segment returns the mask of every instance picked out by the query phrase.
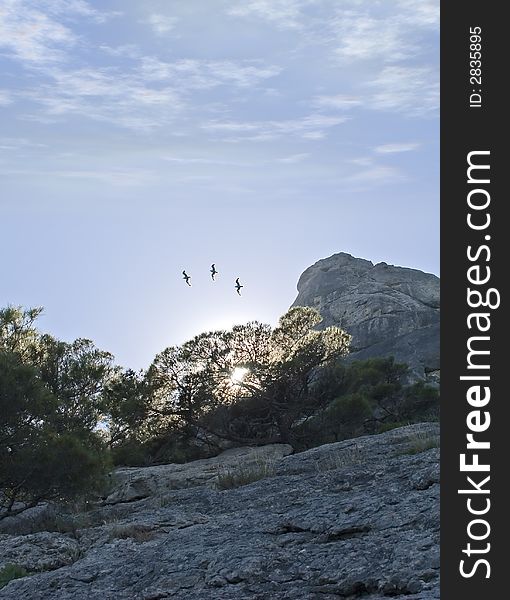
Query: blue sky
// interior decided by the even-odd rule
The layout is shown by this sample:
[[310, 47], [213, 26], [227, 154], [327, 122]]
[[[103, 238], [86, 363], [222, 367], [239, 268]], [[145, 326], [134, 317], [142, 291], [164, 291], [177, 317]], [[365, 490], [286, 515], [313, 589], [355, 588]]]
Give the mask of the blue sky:
[[[295, 299], [297, 278], [313, 262], [339, 251], [436, 273], [439, 267], [439, 4], [437, 0], [101, 0], [0, 0], [0, 184], [1, 254], [0, 305], [45, 306], [40, 326], [63, 340], [86, 336], [115, 354], [120, 364], [135, 368], [147, 366], [157, 352], [205, 330], [256, 319], [273, 324]], [[188, 289], [180, 277], [184, 268], [192, 275], [193, 287]], [[245, 286], [240, 299], [232, 286], [238, 275]], [[212, 284], [208, 271], [213, 261], [221, 275]]]

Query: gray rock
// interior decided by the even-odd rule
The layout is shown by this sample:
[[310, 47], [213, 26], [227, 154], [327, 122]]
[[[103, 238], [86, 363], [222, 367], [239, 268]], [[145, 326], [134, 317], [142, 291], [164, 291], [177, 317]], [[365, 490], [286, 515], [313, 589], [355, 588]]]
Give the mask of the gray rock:
[[0, 533], [0, 570], [8, 564], [15, 564], [27, 570], [32, 572], [53, 570], [74, 563], [80, 554], [80, 548], [76, 539], [56, 533], [43, 532], [21, 536], [14, 536]]
[[259, 464], [276, 461], [292, 453], [292, 446], [285, 444], [273, 444], [260, 447], [239, 447], [226, 450], [216, 457], [198, 460], [183, 464], [170, 464], [147, 467], [130, 467], [117, 469], [112, 476], [114, 488], [105, 501], [106, 504], [115, 504], [123, 502], [130, 502], [157, 495], [169, 490], [189, 488], [205, 485], [216, 485], [218, 474], [225, 470], [239, 467], [246, 468], [255, 467]]
[[[438, 600], [439, 522], [438, 448], [415, 453], [425, 440], [438, 437], [438, 424], [418, 424], [371, 436], [325, 445], [302, 453], [274, 458], [274, 448], [267, 453], [276, 463], [269, 477], [234, 489], [216, 490], [209, 479], [199, 484], [196, 464], [182, 465], [183, 472], [189, 467], [193, 487], [151, 489], [151, 497], [96, 508], [93, 524], [71, 536], [1, 536], [2, 549], [26, 547], [26, 554], [9, 554], [9, 562], [24, 562], [31, 575], [12, 581], [0, 591], [1, 600], [158, 600], [164, 598], [195, 600], [270, 600], [355, 598], [361, 596], [370, 600], [379, 600], [396, 595], [402, 600]], [[45, 565], [40, 563], [41, 547], [47, 543], [49, 549], [57, 547], [56, 558]], [[67, 542], [78, 549], [67, 563]]]
[[323, 317], [322, 327], [337, 325], [352, 335], [350, 360], [393, 355], [398, 360], [409, 364], [414, 375], [418, 377], [439, 369], [439, 313], [440, 301], [438, 277], [413, 269], [372, 262], [344, 253], [340, 253], [319, 261], [304, 271], [298, 282], [298, 295], [293, 306], [309, 306], [317, 308]]

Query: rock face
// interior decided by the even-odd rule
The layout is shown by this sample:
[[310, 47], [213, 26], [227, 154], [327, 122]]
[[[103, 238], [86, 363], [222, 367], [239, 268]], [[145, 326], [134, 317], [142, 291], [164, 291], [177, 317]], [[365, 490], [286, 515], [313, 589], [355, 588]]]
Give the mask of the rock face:
[[298, 282], [298, 295], [293, 306], [312, 306], [319, 310], [324, 320], [321, 326], [337, 325], [353, 335], [350, 360], [393, 355], [397, 361], [408, 363], [415, 376], [422, 377], [439, 369], [439, 313], [440, 301], [438, 277], [417, 270], [372, 262], [344, 253], [340, 253], [319, 261], [304, 271]]
[[[163, 598], [201, 600], [331, 600], [341, 598], [376, 600], [397, 597], [402, 600], [439, 600], [439, 486], [437, 424], [418, 424], [380, 434], [326, 445], [298, 454], [286, 456], [286, 447], [273, 447], [266, 452], [247, 450], [234, 464], [231, 453], [207, 463], [189, 465], [191, 486], [146, 485], [146, 497], [139, 499], [123, 496], [129, 476], [121, 472], [109, 503], [81, 516], [86, 525], [70, 533], [41, 533], [22, 536], [0, 535], [0, 552], [6, 553], [4, 561], [24, 566], [31, 574], [12, 581], [0, 591], [1, 600], [155, 600]], [[260, 468], [265, 456], [273, 466], [257, 481], [232, 489], [217, 489], [218, 478], [197, 478], [197, 472], [209, 465], [210, 469]], [[142, 482], [145, 474], [138, 468], [136, 478]]]
[[117, 469], [113, 474], [115, 488], [105, 501], [106, 504], [116, 504], [122, 502], [129, 502], [164, 493], [170, 490], [197, 487], [209, 484], [214, 484], [218, 477], [218, 472], [240, 468], [246, 470], [255, 469], [261, 464], [273, 463], [293, 452], [292, 446], [285, 444], [274, 444], [261, 447], [244, 447], [234, 448], [224, 451], [221, 455], [208, 459], [198, 460], [183, 464], [169, 464], [142, 468], [134, 467]]

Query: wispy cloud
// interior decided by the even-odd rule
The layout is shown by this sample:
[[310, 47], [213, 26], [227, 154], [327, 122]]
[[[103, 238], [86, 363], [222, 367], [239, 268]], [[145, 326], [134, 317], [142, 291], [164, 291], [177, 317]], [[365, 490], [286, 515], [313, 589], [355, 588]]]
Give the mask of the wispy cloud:
[[281, 158], [277, 159], [277, 162], [285, 164], [294, 164], [299, 163], [303, 161], [311, 155], [308, 153], [298, 153], [300, 154], [296, 154]]
[[28, 9], [35, 7], [43, 11], [47, 14], [71, 20], [78, 18], [85, 17], [89, 18], [98, 23], [103, 23], [113, 17], [123, 14], [118, 11], [113, 11], [99, 10], [95, 8], [86, 0], [22, 0], [22, 2]]
[[395, 183], [406, 179], [406, 177], [398, 168], [382, 165], [371, 165], [344, 178], [345, 183], [356, 184], [363, 186], [379, 186], [385, 184]]
[[103, 22], [116, 13], [101, 12], [93, 8], [89, 3], [82, 0], [4, 0], [0, 6], [0, 47], [10, 57], [32, 65], [38, 65], [65, 60], [66, 56], [66, 51], [78, 42], [79, 38], [68, 24], [78, 18], [89, 18], [99, 23]]
[[70, 71], [55, 68], [47, 73], [51, 78], [50, 82], [37, 88], [25, 92], [24, 97], [41, 106], [43, 114], [31, 113], [31, 120], [57, 119], [67, 116], [79, 116], [101, 121], [106, 121], [119, 126], [137, 130], [148, 130], [166, 125], [172, 121], [182, 108], [182, 102], [179, 95], [173, 88], [166, 86], [155, 88], [147, 86], [144, 81], [135, 75], [121, 72], [115, 68], [92, 69], [92, 68]]
[[420, 144], [416, 142], [412, 142], [408, 143], [394, 143], [381, 145], [374, 148], [374, 152], [381, 154], [389, 154], [407, 152], [412, 151], [418, 148]]
[[38, 142], [35, 142], [26, 138], [10, 137], [0, 137], [0, 149], [7, 150], [17, 150], [31, 148], [47, 148], [49, 145]]
[[168, 16], [160, 14], [152, 13], [145, 19], [142, 22], [149, 25], [156, 34], [161, 36], [166, 34], [175, 29], [178, 22], [178, 18], [172, 16]]
[[142, 54], [141, 50], [139, 46], [135, 44], [123, 44], [125, 45], [113, 46], [103, 45], [99, 46], [100, 50], [113, 57], [125, 57], [133, 59], [141, 58]]
[[429, 67], [396, 65], [391, 65], [383, 68], [374, 76], [363, 84], [358, 97], [352, 97], [341, 95], [325, 95], [316, 97], [311, 101], [311, 105], [325, 109], [343, 111], [355, 108], [361, 108], [371, 110], [398, 112], [411, 116], [420, 117], [425, 117], [436, 113], [439, 107], [439, 83], [437, 71]]
[[153, 57], [146, 57], [142, 59], [140, 72], [144, 79], [151, 81], [171, 81], [180, 88], [191, 89], [206, 89], [226, 84], [242, 87], [253, 87], [262, 81], [279, 75], [282, 69], [274, 65], [266, 65], [258, 61], [215, 61], [191, 59], [183, 59], [172, 62], [165, 62]]
[[0, 46], [12, 57], [25, 62], [36, 63], [45, 63], [60, 60], [64, 57], [62, 46], [69, 46], [75, 43], [77, 39], [70, 29], [41, 11], [35, 8], [29, 3], [22, 0], [6, 0], [0, 7]]
[[342, 94], [336, 95], [324, 95], [315, 97], [312, 101], [312, 105], [321, 108], [331, 108], [341, 110], [348, 110], [356, 107], [362, 104], [361, 98]]
[[154, 172], [144, 169], [79, 169], [63, 169], [57, 170], [47, 169], [43, 170], [31, 169], [23, 169], [7, 167], [0, 170], [0, 175], [7, 177], [40, 177], [46, 180], [53, 178], [72, 180], [81, 180], [84, 182], [100, 183], [114, 186], [125, 187], [136, 185], [144, 185], [150, 183], [156, 176]]
[[224, 166], [235, 166], [246, 167], [251, 165], [249, 163], [233, 160], [215, 158], [205, 157], [188, 157], [166, 156], [162, 156], [161, 159], [177, 165], [201, 165]]
[[9, 91], [5, 90], [0, 90], [0, 106], [6, 106], [12, 103], [13, 101], [12, 95]]
[[247, 122], [237, 121], [221, 121], [217, 120], [206, 123], [201, 127], [212, 132], [232, 135], [226, 140], [235, 141], [266, 141], [285, 136], [295, 136], [307, 139], [319, 139], [324, 137], [326, 130], [345, 122], [348, 118], [341, 116], [331, 116], [319, 114], [312, 114], [301, 118], [276, 121], [251, 121]]
[[374, 90], [369, 100], [369, 106], [376, 109], [402, 112], [414, 116], [424, 116], [436, 112], [439, 107], [439, 84], [437, 72], [429, 67], [388, 66], [381, 71], [378, 76], [366, 85]]
[[142, 57], [130, 66], [92, 67], [77, 69], [71, 69], [59, 64], [47, 65], [40, 73], [45, 76], [46, 81], [33, 88], [23, 90], [18, 94], [23, 98], [39, 106], [41, 111], [29, 114], [28, 119], [46, 122], [71, 115], [109, 122], [115, 125], [141, 131], [164, 127], [173, 122], [176, 116], [192, 110], [195, 102], [201, 101], [192, 97], [195, 91], [212, 89], [219, 86], [225, 86], [231, 90], [249, 88], [251, 92], [263, 81], [279, 74], [282, 69], [256, 61], [230, 61], [180, 60], [173, 62], [164, 62], [152, 57]]
[[364, 60], [376, 58], [392, 62], [404, 59], [412, 53], [415, 46], [407, 38], [404, 34], [400, 17], [392, 17], [387, 15], [380, 19], [360, 11], [341, 11], [334, 21], [336, 36], [336, 44], [335, 53], [337, 57], [346, 60]]
[[71, 179], [78, 179], [92, 181], [96, 181], [116, 186], [128, 187], [134, 185], [144, 185], [154, 179], [154, 173], [150, 171], [142, 169], [109, 169], [101, 170], [67, 170], [55, 171], [51, 174], [56, 177]]
[[316, 0], [240, 0], [228, 9], [228, 14], [240, 17], [257, 17], [268, 21], [281, 28], [300, 29], [303, 27], [303, 8], [308, 5], [313, 4]]

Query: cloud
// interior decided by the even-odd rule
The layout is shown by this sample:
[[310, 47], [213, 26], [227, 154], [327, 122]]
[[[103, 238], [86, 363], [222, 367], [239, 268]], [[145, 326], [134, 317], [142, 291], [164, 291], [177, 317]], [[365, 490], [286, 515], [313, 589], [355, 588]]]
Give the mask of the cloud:
[[422, 27], [429, 27], [434, 29], [438, 29], [440, 19], [439, 0], [399, 0], [398, 4], [403, 16], [403, 21], [411, 25]]
[[146, 18], [142, 22], [149, 25], [157, 35], [162, 35], [166, 34], [175, 29], [178, 21], [176, 17], [153, 13]]
[[351, 11], [340, 12], [334, 22], [337, 44], [335, 51], [336, 56], [345, 60], [364, 60], [376, 58], [385, 61], [399, 61], [409, 56], [414, 50], [415, 46], [405, 39], [400, 18], [386, 15], [381, 18], [375, 17], [361, 12]]
[[239, 0], [227, 9], [228, 15], [244, 18], [260, 18], [282, 29], [298, 29], [302, 35], [301, 41], [308, 44], [329, 45], [332, 49], [331, 56], [349, 61], [374, 59], [385, 62], [394, 62], [409, 58], [420, 51], [417, 32], [439, 28], [439, 0], [394, 0], [390, 2], [375, 2], [367, 0], [344, 0], [340, 2], [333, 0]]
[[4, 48], [12, 58], [31, 63], [45, 63], [63, 59], [64, 55], [61, 47], [74, 44], [77, 38], [70, 29], [53, 19], [43, 12], [32, 7], [30, 3], [19, 0], [6, 0], [0, 7], [0, 48]]
[[410, 143], [398, 143], [386, 144], [378, 146], [374, 148], [374, 152], [382, 154], [388, 154], [406, 152], [412, 151], [418, 148], [421, 144], [414, 142]]
[[345, 182], [353, 184], [359, 184], [365, 186], [376, 186], [398, 182], [406, 179], [405, 175], [399, 170], [393, 167], [382, 165], [372, 165], [343, 179]]
[[[70, 69], [60, 65], [47, 65], [39, 73], [45, 77], [37, 87], [19, 92], [19, 96], [40, 106], [42, 113], [31, 114], [26, 118], [47, 123], [68, 115], [77, 115], [99, 121], [108, 121], [115, 125], [141, 131], [146, 131], [164, 127], [175, 120], [176, 116], [190, 113], [197, 107], [203, 108], [200, 98], [195, 97], [194, 92], [224, 86], [233, 90], [256, 87], [261, 82], [280, 73], [281, 69], [258, 61], [224, 61], [180, 60], [173, 62], [163, 62], [151, 57], [142, 57], [132, 66]], [[212, 110], [213, 104], [209, 103], [204, 110]]]
[[14, 101], [10, 92], [6, 90], [0, 90], [0, 106], [6, 106], [12, 103]]
[[358, 97], [340, 94], [338, 95], [330, 95], [332, 96], [324, 95], [315, 97], [312, 101], [313, 105], [320, 108], [332, 108], [340, 110], [346, 110], [362, 105], [362, 100]]
[[48, 148], [49, 145], [38, 142], [34, 142], [26, 138], [0, 137], [0, 149], [7, 150], [20, 150], [31, 148]]
[[154, 173], [150, 171], [141, 169], [107, 169], [103, 170], [63, 170], [51, 172], [51, 175], [59, 178], [76, 179], [80, 179], [88, 181], [96, 181], [107, 184], [121, 187], [136, 185], [143, 185], [149, 183], [154, 177]]
[[232, 16], [245, 17], [257, 17], [268, 21], [280, 28], [299, 29], [303, 28], [303, 8], [315, 2], [315, 0], [243, 0], [228, 9], [227, 13]]
[[367, 85], [375, 90], [369, 99], [369, 107], [375, 109], [401, 112], [413, 116], [426, 116], [437, 111], [439, 107], [439, 83], [437, 71], [427, 67], [387, 66], [371, 81]]
[[31, 114], [29, 119], [44, 122], [49, 118], [54, 120], [69, 115], [80, 116], [99, 121], [107, 121], [115, 125], [137, 130], [149, 130], [169, 124], [181, 110], [183, 106], [180, 95], [170, 86], [150, 87], [139, 76], [123, 72], [115, 68], [89, 68], [70, 71], [56, 67], [45, 72], [51, 80], [35, 89], [26, 90], [23, 94], [24, 98], [40, 105], [43, 110], [42, 114]]
[[142, 54], [141, 50], [138, 45], [134, 44], [126, 44], [113, 47], [107, 45], [103, 45], [99, 46], [100, 50], [113, 57], [122, 57], [134, 59], [140, 58]]
[[88, 182], [97, 182], [104, 184], [123, 187], [127, 187], [135, 185], [146, 185], [155, 179], [155, 172], [144, 169], [71, 169], [52, 170], [48, 169], [43, 170], [11, 168], [7, 167], [0, 171], [1, 176], [12, 176], [36, 178], [40, 177], [46, 180], [50, 178], [77, 180], [82, 180]]
[[325, 109], [344, 111], [349, 109], [360, 108], [372, 110], [402, 113], [408, 116], [419, 117], [425, 117], [436, 114], [439, 107], [439, 83], [438, 72], [431, 67], [417, 66], [389, 65], [384, 67], [370, 79], [363, 84], [359, 94], [355, 97], [340, 95], [324, 95], [313, 98], [310, 105]]
[[295, 164], [301, 162], [311, 155], [308, 153], [300, 153], [298, 154], [290, 155], [290, 156], [277, 159], [277, 162], [285, 164]]
[[207, 131], [232, 134], [226, 141], [267, 141], [281, 137], [294, 136], [306, 139], [320, 139], [325, 136], [325, 130], [336, 126], [346, 121], [346, 117], [331, 116], [319, 114], [312, 114], [302, 118], [276, 121], [251, 121], [247, 122], [239, 121], [211, 121], [201, 126]]
[[151, 81], [170, 81], [181, 89], [206, 89], [215, 87], [219, 85], [230, 85], [242, 87], [254, 87], [263, 80], [277, 76], [281, 72], [282, 68], [272, 65], [265, 65], [259, 61], [215, 61], [191, 59], [183, 59], [172, 62], [165, 62], [153, 57], [143, 57], [140, 72], [144, 79]]
[[186, 157], [166, 156], [162, 156], [161, 159], [178, 165], [193, 165], [197, 164], [202, 165], [227, 166], [231, 166], [246, 167], [250, 166], [250, 163], [230, 160], [205, 157]]
[[65, 60], [67, 50], [78, 42], [79, 38], [65, 22], [70, 22], [78, 18], [89, 18], [99, 23], [103, 22], [116, 13], [101, 12], [91, 7], [89, 3], [82, 0], [4, 0], [0, 6], [0, 47], [12, 58], [30, 64], [36, 65]]
[[101, 11], [94, 8], [85, 0], [22, 0], [22, 2], [27, 8], [36, 7], [47, 14], [66, 19], [72, 20], [78, 17], [86, 17], [91, 19], [98, 23], [103, 23], [113, 17], [123, 14], [117, 11]]

